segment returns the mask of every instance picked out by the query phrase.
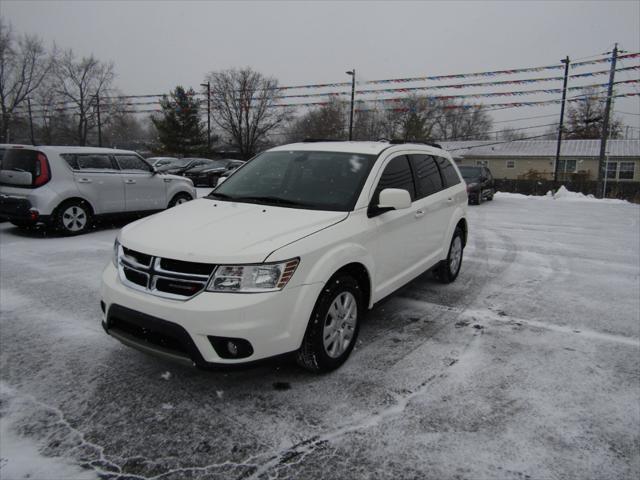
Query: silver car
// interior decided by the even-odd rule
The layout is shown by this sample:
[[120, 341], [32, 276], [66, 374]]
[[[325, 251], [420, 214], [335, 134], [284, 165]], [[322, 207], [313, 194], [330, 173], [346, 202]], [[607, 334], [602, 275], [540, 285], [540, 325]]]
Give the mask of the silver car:
[[196, 198], [196, 191], [191, 181], [182, 177], [159, 173], [135, 152], [102, 148], [46, 146], [38, 147], [25, 146], [6, 149], [0, 163], [0, 215], [21, 228], [41, 223], [51, 226], [68, 235], [83, 233], [90, 227], [94, 218], [98, 216], [128, 213], [148, 213], [165, 209]]

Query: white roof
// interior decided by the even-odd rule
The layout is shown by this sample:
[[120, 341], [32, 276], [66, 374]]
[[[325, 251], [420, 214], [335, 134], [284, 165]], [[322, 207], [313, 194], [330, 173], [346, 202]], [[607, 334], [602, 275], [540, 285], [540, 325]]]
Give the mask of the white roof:
[[284, 151], [289, 150], [312, 151], [344, 152], [360, 154], [366, 154], [377, 155], [387, 148], [394, 147], [401, 149], [419, 148], [421, 150], [431, 150], [436, 151], [436, 148], [425, 144], [416, 143], [416, 144], [407, 143], [393, 144], [386, 141], [337, 141], [317, 142], [305, 142], [289, 144], [276, 147], [269, 151]]
[[[484, 157], [501, 157], [505, 156], [514, 157], [522, 156], [529, 157], [554, 157], [557, 149], [557, 140], [523, 140], [504, 143], [494, 140], [470, 140], [468, 141], [443, 141], [439, 143], [455, 157], [465, 156]], [[562, 140], [561, 155], [571, 157], [598, 157], [600, 150], [600, 140]], [[640, 140], [608, 140], [606, 149], [609, 156], [620, 157], [640, 157]]]

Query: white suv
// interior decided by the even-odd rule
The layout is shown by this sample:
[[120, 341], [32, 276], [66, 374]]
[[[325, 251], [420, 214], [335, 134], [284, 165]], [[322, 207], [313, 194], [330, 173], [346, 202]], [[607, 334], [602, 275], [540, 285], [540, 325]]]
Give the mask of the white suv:
[[121, 342], [149, 353], [197, 366], [246, 363], [295, 351], [299, 364], [313, 371], [333, 370], [344, 362], [355, 345], [360, 323], [367, 309], [429, 268], [442, 282], [449, 283], [457, 277], [467, 236], [467, 195], [465, 185], [449, 154], [436, 146], [382, 142], [310, 142], [276, 147], [248, 161], [208, 196], [125, 226], [115, 242], [114, 258], [103, 273], [102, 294], [103, 328]]
[[42, 223], [53, 226], [62, 233], [71, 235], [85, 232], [90, 227], [94, 216], [157, 211], [196, 198], [196, 191], [191, 181], [182, 177], [157, 173], [142, 157], [131, 151], [88, 147], [14, 146], [5, 150], [0, 162], [0, 217], [5, 217], [17, 226], [24, 227]]

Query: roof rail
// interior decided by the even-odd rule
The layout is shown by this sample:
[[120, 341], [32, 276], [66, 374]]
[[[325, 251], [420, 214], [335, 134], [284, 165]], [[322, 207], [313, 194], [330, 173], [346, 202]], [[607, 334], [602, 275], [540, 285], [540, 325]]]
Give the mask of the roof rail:
[[330, 139], [312, 138], [307, 138], [302, 141], [304, 143], [308, 143], [327, 142], [342, 142], [347, 140], [337, 139]]
[[392, 139], [388, 142], [393, 145], [413, 143], [414, 144], [422, 144], [442, 149], [441, 145], [437, 143], [418, 140], [408, 140], [396, 139]]

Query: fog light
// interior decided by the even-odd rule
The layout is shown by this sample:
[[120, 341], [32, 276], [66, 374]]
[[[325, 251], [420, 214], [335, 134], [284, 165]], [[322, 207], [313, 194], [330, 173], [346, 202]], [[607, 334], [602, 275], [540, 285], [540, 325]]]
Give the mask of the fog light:
[[209, 341], [219, 357], [225, 359], [241, 359], [249, 357], [253, 354], [253, 348], [250, 342], [245, 339], [230, 337], [223, 337], [207, 336]]

